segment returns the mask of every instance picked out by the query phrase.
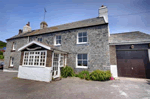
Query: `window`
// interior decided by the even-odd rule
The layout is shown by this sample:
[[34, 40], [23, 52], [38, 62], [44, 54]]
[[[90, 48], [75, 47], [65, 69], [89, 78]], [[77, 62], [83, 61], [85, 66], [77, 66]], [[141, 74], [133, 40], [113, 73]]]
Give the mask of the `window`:
[[45, 66], [46, 64], [46, 58], [47, 52], [45, 51], [28, 51], [24, 52], [23, 66]]
[[13, 42], [12, 50], [16, 50], [16, 44], [17, 43]]
[[88, 58], [87, 60], [87, 54], [78, 54], [77, 57], [77, 68], [87, 68], [88, 64], [87, 62]]
[[60, 36], [56, 36], [55, 39], [55, 45], [61, 45], [61, 36], [59, 35]]
[[38, 38], [37, 40], [38, 42], [42, 42], [42, 38]]
[[10, 57], [10, 67], [13, 67], [14, 65], [14, 57]]
[[60, 66], [63, 67], [64, 65], [64, 55], [63, 54], [59, 54], [61, 55], [60, 58]]
[[87, 43], [87, 32], [82, 32], [84, 33], [78, 33], [77, 40], [77, 44], [80, 44]]

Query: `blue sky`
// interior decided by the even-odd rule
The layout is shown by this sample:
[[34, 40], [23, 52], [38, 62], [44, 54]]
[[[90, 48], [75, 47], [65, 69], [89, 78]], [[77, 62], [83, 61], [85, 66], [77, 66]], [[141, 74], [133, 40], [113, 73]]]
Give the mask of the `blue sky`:
[[[144, 32], [150, 34], [150, 6], [150, 1], [146, 0], [0, 0], [0, 40], [5, 41], [5, 38], [6, 39], [18, 34], [18, 30], [23, 28], [24, 25], [29, 21], [31, 25], [32, 30], [41, 28], [40, 27], [40, 22], [43, 21], [44, 11], [44, 7], [45, 7], [47, 11], [45, 20], [48, 24], [49, 27], [52, 26], [68, 23], [72, 22], [86, 19], [91, 18], [98, 17], [98, 8], [102, 5], [106, 5], [108, 8], [110, 33], [117, 33], [133, 31], [139, 31]], [[130, 15], [126, 15], [132, 13], [138, 13], [140, 14]], [[140, 13], [142, 12], [148, 12], [146, 13]], [[125, 15], [123, 16], [117, 16], [119, 15]]]

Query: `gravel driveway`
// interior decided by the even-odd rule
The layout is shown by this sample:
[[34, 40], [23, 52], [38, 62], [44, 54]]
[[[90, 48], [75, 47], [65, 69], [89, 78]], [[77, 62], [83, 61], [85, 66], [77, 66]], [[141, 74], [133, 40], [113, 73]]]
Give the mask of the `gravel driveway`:
[[50, 83], [41, 82], [28, 80], [18, 79], [16, 78], [17, 74], [18, 73], [12, 73], [0, 72], [0, 99], [150, 99], [150, 82], [147, 80], [139, 80], [133, 79], [135, 80], [121, 78], [121, 80], [109, 81], [104, 82], [92, 81], [81, 80], [81, 79], [75, 77], [71, 78], [66, 78], [59, 81], [54, 81]]

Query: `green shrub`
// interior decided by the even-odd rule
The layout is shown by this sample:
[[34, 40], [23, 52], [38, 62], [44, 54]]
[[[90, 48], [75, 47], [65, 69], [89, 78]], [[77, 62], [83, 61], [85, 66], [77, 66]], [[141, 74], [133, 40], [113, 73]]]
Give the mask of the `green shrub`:
[[68, 77], [73, 77], [75, 75], [73, 69], [71, 67], [67, 66], [65, 68], [64, 66], [61, 70], [61, 76], [65, 78]]
[[0, 55], [3, 55], [3, 53], [4, 52], [0, 51]]
[[87, 71], [83, 71], [79, 72], [78, 77], [82, 79], [90, 80], [89, 71], [85, 70]]
[[79, 77], [79, 75], [77, 74], [73, 75], [76, 77]]
[[106, 74], [105, 79], [105, 80], [109, 80], [111, 76], [111, 72], [108, 70], [109, 71], [105, 71], [105, 76]]
[[2, 55], [0, 55], [0, 59], [4, 59], [4, 56]]
[[97, 70], [93, 71], [90, 75], [90, 79], [96, 81], [101, 81], [110, 80], [108, 79], [112, 76], [111, 75], [110, 71], [104, 71], [100, 70]]

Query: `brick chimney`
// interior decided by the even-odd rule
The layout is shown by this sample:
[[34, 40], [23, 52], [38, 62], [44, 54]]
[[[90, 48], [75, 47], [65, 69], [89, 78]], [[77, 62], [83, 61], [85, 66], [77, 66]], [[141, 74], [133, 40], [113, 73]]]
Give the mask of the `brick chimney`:
[[102, 5], [99, 9], [99, 17], [104, 17], [105, 22], [108, 23], [108, 10], [106, 6]]
[[20, 30], [19, 28], [19, 34], [23, 33], [22, 32], [21, 28]]

